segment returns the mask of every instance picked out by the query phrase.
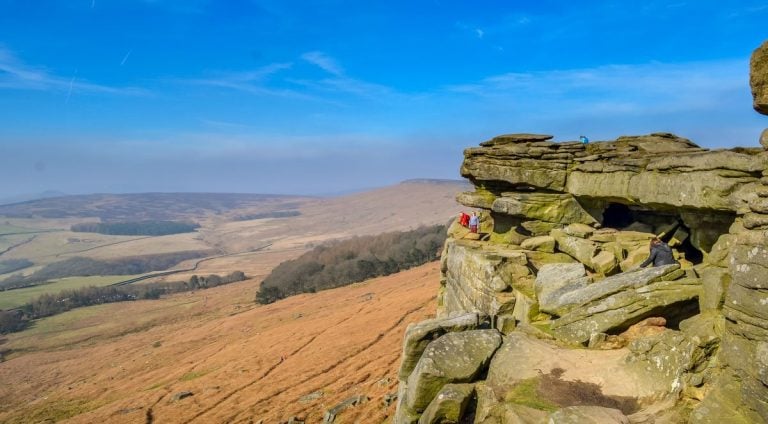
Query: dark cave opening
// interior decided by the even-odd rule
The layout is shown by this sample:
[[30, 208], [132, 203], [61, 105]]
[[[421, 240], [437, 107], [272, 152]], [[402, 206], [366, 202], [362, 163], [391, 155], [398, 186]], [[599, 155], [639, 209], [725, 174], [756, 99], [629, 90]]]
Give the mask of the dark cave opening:
[[654, 317], [662, 317], [666, 319], [666, 323], [665, 327], [674, 330], [680, 330], [680, 323], [685, 320], [694, 317], [700, 313], [699, 303], [697, 298], [692, 299], [667, 305], [657, 307], [640, 316], [637, 317], [621, 326], [608, 331], [607, 334], [614, 335], [618, 335], [624, 332], [633, 325], [647, 318]]
[[683, 218], [679, 214], [667, 211], [657, 211], [636, 207], [632, 207], [619, 203], [608, 203], [604, 209], [602, 223], [603, 227], [613, 228], [621, 230], [626, 229], [650, 233], [660, 236], [662, 240], [670, 245], [681, 257], [695, 265], [702, 263], [705, 254], [692, 243], [693, 230], [684, 224]]
[[620, 229], [631, 225], [634, 221], [632, 212], [628, 206], [618, 203], [610, 203], [605, 209], [603, 213], [603, 219], [602, 226], [607, 227]]

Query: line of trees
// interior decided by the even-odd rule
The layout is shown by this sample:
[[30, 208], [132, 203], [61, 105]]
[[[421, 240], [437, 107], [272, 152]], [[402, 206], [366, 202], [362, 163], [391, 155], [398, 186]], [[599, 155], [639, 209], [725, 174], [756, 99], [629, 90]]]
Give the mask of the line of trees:
[[256, 302], [263, 304], [267, 304], [292, 295], [339, 287], [379, 276], [395, 273], [437, 259], [446, 236], [446, 226], [437, 225], [404, 232], [393, 232], [372, 236], [360, 236], [319, 246], [295, 259], [281, 263], [263, 281], [256, 295]]
[[31, 320], [50, 316], [65, 312], [75, 308], [101, 304], [144, 299], [158, 299], [163, 295], [201, 289], [205, 289], [245, 280], [247, 276], [241, 271], [236, 271], [224, 276], [213, 274], [205, 276], [192, 275], [188, 281], [179, 281], [121, 286], [89, 287], [67, 290], [52, 294], [43, 294], [16, 310], [0, 311], [0, 334], [24, 330]]
[[195, 223], [176, 221], [154, 220], [146, 220], [144, 221], [122, 222], [95, 222], [75, 224], [71, 226], [71, 231], [76, 232], [84, 232], [104, 234], [108, 235], [147, 236], [159, 236], [183, 233], [193, 232], [201, 226]]
[[84, 257], [74, 257], [61, 261], [49, 264], [29, 275], [15, 274], [0, 282], [0, 291], [26, 287], [41, 284], [53, 279], [75, 276], [122, 275], [131, 275], [167, 269], [185, 260], [200, 258], [208, 256], [213, 252], [209, 250], [195, 250], [149, 255], [131, 256], [108, 260], [101, 260]]

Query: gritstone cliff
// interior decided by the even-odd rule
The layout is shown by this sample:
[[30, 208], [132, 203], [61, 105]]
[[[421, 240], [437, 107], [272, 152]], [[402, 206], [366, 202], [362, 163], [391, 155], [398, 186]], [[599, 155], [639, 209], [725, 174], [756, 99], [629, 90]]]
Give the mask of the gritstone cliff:
[[[768, 421], [768, 151], [768, 129], [761, 137], [761, 148], [706, 150], [686, 139], [665, 132], [593, 143], [553, 142], [548, 135], [514, 134], [499, 136], [466, 150], [460, 173], [474, 184], [474, 191], [458, 194], [461, 204], [481, 210], [481, 234], [471, 234], [457, 223], [452, 224], [442, 257], [442, 277], [437, 318], [409, 326], [404, 342], [396, 423], [665, 423], [747, 423]], [[755, 51], [750, 65], [755, 110], [768, 115], [768, 42]], [[650, 239], [658, 235], [672, 247], [679, 264], [637, 268], [648, 255]]]

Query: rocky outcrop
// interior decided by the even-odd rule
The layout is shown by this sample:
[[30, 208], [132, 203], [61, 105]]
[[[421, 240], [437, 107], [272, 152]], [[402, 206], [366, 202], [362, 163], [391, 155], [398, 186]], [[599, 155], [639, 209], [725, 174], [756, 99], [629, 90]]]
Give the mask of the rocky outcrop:
[[[768, 422], [768, 139], [765, 131], [758, 147], [711, 151], [670, 133], [656, 133], [588, 144], [553, 141], [549, 135], [509, 134], [495, 137], [465, 151], [460, 173], [474, 184], [474, 191], [458, 194], [460, 203], [479, 210], [482, 231], [471, 238], [458, 224], [452, 224], [443, 254], [436, 320], [410, 328], [405, 340], [396, 423], [462, 422], [470, 409], [475, 423], [599, 422], [634, 423], [667, 422]], [[753, 54], [751, 82], [757, 111], [768, 112], [768, 43]], [[649, 254], [649, 241], [657, 236], [670, 245], [677, 263], [639, 269]]]
[[750, 63], [750, 83], [754, 100], [753, 106], [757, 112], [768, 115], [768, 41], [753, 52]]

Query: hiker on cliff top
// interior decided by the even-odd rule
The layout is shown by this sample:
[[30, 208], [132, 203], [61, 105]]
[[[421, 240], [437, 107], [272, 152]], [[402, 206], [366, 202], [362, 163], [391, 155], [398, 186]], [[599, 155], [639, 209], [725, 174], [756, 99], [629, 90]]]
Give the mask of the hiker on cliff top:
[[650, 253], [648, 258], [638, 266], [643, 268], [652, 263], [654, 267], [665, 265], [673, 264], [677, 263], [673, 256], [671, 248], [657, 237], [654, 237], [650, 243]]
[[470, 232], [473, 233], [478, 233], [479, 223], [479, 217], [477, 216], [477, 212], [473, 212], [471, 217], [469, 219], [469, 224]]
[[589, 143], [589, 139], [586, 136], [582, 135], [579, 138], [580, 142], [583, 144], [587, 144]]

